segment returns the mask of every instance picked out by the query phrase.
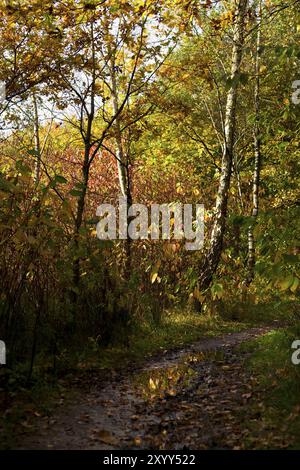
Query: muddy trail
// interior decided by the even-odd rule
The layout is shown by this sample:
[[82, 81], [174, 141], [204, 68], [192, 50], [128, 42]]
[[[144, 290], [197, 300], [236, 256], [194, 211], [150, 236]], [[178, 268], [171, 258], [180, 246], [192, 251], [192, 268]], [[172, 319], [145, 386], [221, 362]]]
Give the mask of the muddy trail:
[[37, 418], [35, 432], [25, 432], [16, 437], [15, 449], [175, 449], [225, 449], [260, 448], [271, 442], [274, 447], [285, 447], [282, 436], [278, 435], [261, 420], [262, 403], [256, 386], [255, 379], [244, 365], [244, 360], [247, 353], [241, 352], [237, 346], [244, 341], [266, 333], [273, 328], [263, 327], [225, 335], [221, 337], [204, 339], [190, 346], [152, 358], [141, 366], [132, 368], [124, 372], [115, 374], [104, 382], [95, 380], [79, 393], [75, 403], [58, 407], [53, 415]]

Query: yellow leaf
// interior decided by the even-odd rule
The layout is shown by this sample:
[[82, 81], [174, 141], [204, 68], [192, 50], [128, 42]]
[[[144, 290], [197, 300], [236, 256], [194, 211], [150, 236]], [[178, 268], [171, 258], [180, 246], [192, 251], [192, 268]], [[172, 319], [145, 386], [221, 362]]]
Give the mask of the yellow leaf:
[[201, 293], [200, 290], [196, 287], [193, 292], [193, 297], [197, 299], [198, 301], [202, 302], [206, 299], [205, 298]]
[[110, 445], [116, 445], [117, 443], [116, 438], [108, 431], [104, 430], [100, 430], [96, 435], [95, 437], [98, 437], [99, 440], [104, 443]]
[[155, 383], [151, 377], [149, 380], [149, 385], [150, 389], [155, 390], [157, 388]]
[[300, 278], [295, 277], [293, 283], [290, 287], [290, 290], [294, 293], [295, 293], [298, 287], [300, 282], [299, 279]]
[[139, 437], [135, 437], [134, 440], [135, 445], [140, 446], [142, 441], [141, 442], [141, 438]]

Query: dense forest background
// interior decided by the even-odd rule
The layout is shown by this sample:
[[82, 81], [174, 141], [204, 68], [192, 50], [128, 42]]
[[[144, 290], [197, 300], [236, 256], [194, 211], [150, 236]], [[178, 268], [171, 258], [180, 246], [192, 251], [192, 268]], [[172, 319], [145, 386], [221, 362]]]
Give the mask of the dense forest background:
[[[300, 78], [300, 6], [298, 0], [101, 0], [17, 0], [1, 1], [0, 79], [5, 83], [6, 98], [1, 101], [0, 174], [0, 339], [5, 341], [7, 353], [6, 381], [30, 384], [35, 378], [105, 358], [109, 363], [109, 351], [118, 350], [118, 360], [140, 348], [142, 353], [195, 339], [197, 331], [212, 328], [219, 332], [238, 324], [278, 321], [295, 325], [299, 319], [300, 250], [299, 231], [299, 127], [300, 103], [297, 82]], [[187, 251], [182, 240], [99, 240], [96, 235], [96, 207], [107, 202], [116, 206], [120, 195], [127, 196], [127, 201], [146, 205], [178, 202], [205, 205], [205, 242], [202, 251]]]

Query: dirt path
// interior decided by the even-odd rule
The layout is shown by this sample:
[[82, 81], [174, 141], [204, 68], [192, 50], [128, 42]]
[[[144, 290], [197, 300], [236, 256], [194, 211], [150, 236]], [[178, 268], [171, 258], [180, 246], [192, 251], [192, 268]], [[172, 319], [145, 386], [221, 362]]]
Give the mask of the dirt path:
[[222, 337], [202, 340], [195, 344], [150, 360], [143, 367], [133, 368], [125, 374], [118, 374], [111, 380], [103, 384], [95, 384], [85, 393], [81, 392], [76, 404], [59, 409], [52, 417], [39, 418], [37, 434], [18, 436], [16, 447], [20, 449], [134, 449], [138, 448], [171, 449], [243, 448], [246, 441], [255, 448], [257, 439], [262, 439], [261, 432], [268, 433], [268, 429], [260, 429], [260, 437], [253, 435], [253, 423], [260, 419], [259, 409], [254, 411], [252, 404], [259, 400], [254, 391], [254, 378], [243, 368], [243, 354], [234, 349], [241, 342], [265, 333], [273, 328], [263, 327], [226, 335]]

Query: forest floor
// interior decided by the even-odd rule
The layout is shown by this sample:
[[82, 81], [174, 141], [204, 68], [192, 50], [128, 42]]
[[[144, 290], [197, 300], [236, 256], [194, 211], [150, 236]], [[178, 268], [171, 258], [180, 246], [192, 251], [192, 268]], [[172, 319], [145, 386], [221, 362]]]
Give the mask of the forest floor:
[[24, 423], [15, 434], [13, 448], [23, 449], [199, 449], [285, 448], [289, 446], [286, 432], [288, 424], [283, 421], [276, 427], [265, 418], [264, 390], [257, 383], [258, 379], [245, 364], [251, 352], [239, 345], [273, 331], [273, 326], [263, 326], [212, 338], [206, 338], [174, 350], [159, 354], [147, 360], [141, 365], [132, 365], [122, 371], [112, 371], [105, 379], [94, 373], [75, 379], [77, 391], [71, 400], [65, 400], [63, 394], [58, 401], [56, 409], [50, 416], [36, 416], [34, 426]]

